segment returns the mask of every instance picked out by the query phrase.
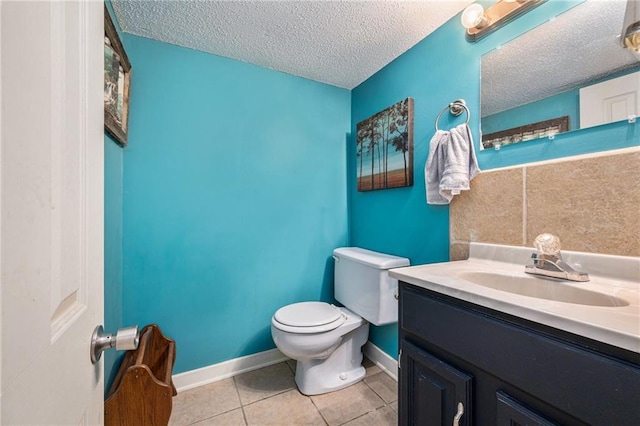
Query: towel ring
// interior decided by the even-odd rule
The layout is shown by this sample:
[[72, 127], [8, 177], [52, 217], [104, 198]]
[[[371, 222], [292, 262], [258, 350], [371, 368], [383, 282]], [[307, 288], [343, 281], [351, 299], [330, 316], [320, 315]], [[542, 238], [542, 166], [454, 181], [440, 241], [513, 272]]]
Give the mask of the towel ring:
[[463, 111], [467, 111], [467, 116], [466, 123], [464, 123], [468, 125], [470, 116], [470, 112], [468, 108], [464, 99], [457, 99], [450, 103], [440, 111], [435, 120], [435, 130], [438, 131], [438, 122], [442, 114], [449, 108], [450, 113], [455, 116], [459, 116]]

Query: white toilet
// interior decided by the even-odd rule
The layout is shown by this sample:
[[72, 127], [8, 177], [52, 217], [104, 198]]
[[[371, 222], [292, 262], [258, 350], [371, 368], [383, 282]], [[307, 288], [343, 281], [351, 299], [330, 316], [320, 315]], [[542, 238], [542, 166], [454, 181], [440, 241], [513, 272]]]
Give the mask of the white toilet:
[[346, 307], [339, 307], [323, 302], [306, 302], [296, 303], [280, 308], [272, 318], [271, 331], [274, 342], [281, 352], [297, 361], [295, 380], [300, 391], [307, 395], [321, 394], [344, 388], [357, 382], [365, 376], [365, 370], [362, 366], [362, 347], [368, 340], [369, 321], [376, 326], [397, 322], [398, 308], [396, 299], [398, 284], [396, 280], [388, 276], [387, 269], [409, 266], [409, 259], [352, 247], [334, 249], [333, 256], [335, 263], [335, 282], [334, 297]]

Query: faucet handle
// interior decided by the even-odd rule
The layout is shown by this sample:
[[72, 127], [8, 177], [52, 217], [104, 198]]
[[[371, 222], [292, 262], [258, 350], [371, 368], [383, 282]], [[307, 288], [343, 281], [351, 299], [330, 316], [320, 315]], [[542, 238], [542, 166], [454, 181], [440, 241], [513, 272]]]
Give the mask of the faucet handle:
[[556, 236], [548, 233], [543, 233], [536, 237], [533, 244], [539, 254], [557, 256], [559, 256], [561, 249], [560, 239]]

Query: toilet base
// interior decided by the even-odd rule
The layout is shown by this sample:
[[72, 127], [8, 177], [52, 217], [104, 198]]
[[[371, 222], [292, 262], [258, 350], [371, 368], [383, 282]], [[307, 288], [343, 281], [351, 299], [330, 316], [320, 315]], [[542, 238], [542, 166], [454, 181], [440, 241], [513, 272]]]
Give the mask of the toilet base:
[[342, 341], [329, 357], [324, 359], [315, 359], [304, 361], [297, 361], [295, 380], [300, 392], [306, 395], [316, 395], [335, 391], [352, 385], [363, 379], [365, 375], [365, 369], [362, 365], [363, 354], [361, 348], [368, 341], [369, 323], [364, 320], [361, 326], [342, 337]]

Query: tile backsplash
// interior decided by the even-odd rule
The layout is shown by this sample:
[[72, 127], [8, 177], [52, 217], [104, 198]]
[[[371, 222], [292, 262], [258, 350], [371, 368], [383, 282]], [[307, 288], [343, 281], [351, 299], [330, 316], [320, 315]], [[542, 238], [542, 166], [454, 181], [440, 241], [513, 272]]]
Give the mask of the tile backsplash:
[[480, 173], [471, 183], [471, 189], [454, 198], [450, 206], [450, 260], [459, 260], [468, 258], [469, 242], [479, 242], [532, 247], [533, 241], [538, 234], [548, 232], [559, 236], [564, 250], [631, 256], [640, 256], [640, 149], [632, 148], [547, 162], [533, 163], [517, 167], [492, 170]]

